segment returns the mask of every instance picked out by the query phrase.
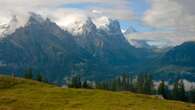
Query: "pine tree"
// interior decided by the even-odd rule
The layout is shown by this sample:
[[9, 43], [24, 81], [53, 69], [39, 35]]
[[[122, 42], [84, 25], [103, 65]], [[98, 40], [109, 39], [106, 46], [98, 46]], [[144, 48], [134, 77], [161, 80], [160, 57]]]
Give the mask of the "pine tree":
[[135, 85], [136, 91], [136, 92], [141, 93], [145, 92], [144, 91], [143, 88], [144, 80], [144, 76], [141, 74], [137, 76], [136, 87]]
[[73, 88], [81, 88], [82, 86], [81, 79], [80, 75], [73, 75], [70, 79], [69, 84], [68, 82], [68, 87]]
[[195, 103], [195, 89], [192, 89], [189, 93], [188, 100], [189, 102], [194, 103]]
[[168, 88], [165, 84], [164, 80], [162, 81], [161, 82], [158, 88], [158, 94], [162, 95], [166, 100], [168, 98], [167, 91], [168, 93]]
[[87, 89], [90, 88], [87, 82], [88, 81], [84, 81], [82, 87]]
[[183, 101], [186, 101], [187, 100], [186, 95], [184, 84], [182, 79], [179, 83], [179, 99]]
[[172, 95], [172, 99], [177, 100], [179, 100], [179, 80], [176, 80], [176, 81], [173, 86]]
[[148, 74], [145, 74], [144, 77], [143, 92], [147, 94], [151, 94], [153, 89], [153, 85], [152, 76]]
[[172, 98], [175, 100], [180, 100], [185, 101], [186, 99], [186, 94], [184, 84], [182, 80], [176, 80], [175, 85], [174, 83], [174, 87], [172, 93]]
[[153, 85], [152, 76], [148, 74], [141, 74], [137, 76], [137, 79], [135, 87], [136, 88], [136, 92], [140, 93], [151, 94], [153, 89]]

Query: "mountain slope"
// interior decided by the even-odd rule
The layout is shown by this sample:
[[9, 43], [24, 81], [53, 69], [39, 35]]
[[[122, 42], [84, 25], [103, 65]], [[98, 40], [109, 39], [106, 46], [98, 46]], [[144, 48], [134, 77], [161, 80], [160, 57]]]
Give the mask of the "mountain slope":
[[188, 104], [180, 102], [163, 100], [153, 96], [140, 95], [127, 92], [113, 92], [98, 90], [71, 89], [65, 89], [61, 88], [51, 85], [41, 83], [34, 81], [17, 78], [13, 78], [2, 76], [0, 76], [0, 110], [76, 110], [80, 109], [85, 110], [127, 110], [131, 109], [136, 110], [153, 110], [151, 109], [160, 110], [170, 110], [174, 109], [179, 110], [194, 110], [195, 106], [191, 104]]
[[[172, 72], [181, 73], [190, 72], [194, 73], [195, 71], [195, 53], [195, 42], [186, 42], [182, 44], [173, 48], [166, 52], [158, 58], [157, 58], [153, 61], [151, 65], [154, 66], [153, 69], [159, 72]], [[154, 69], [155, 68], [157, 69]]]
[[[37, 15], [34, 15], [29, 18], [29, 20], [25, 26], [17, 29], [15, 32], [0, 40], [0, 60], [1, 64], [0, 69], [3, 72], [12, 72], [19, 73], [23, 72], [26, 68], [32, 68], [36, 71], [45, 73], [46, 77], [53, 81], [55, 80], [59, 81], [63, 79], [64, 75], [69, 73], [74, 70], [77, 71], [75, 65], [79, 68], [84, 68], [86, 62], [87, 62], [86, 58], [90, 59], [90, 58], [87, 52], [79, 47], [74, 40], [72, 36], [68, 33], [59, 28], [56, 24], [52, 22], [48, 19], [44, 20]], [[76, 65], [82, 63], [83, 65]]]
[[[133, 69], [131, 67], [134, 63], [138, 62], [138, 58], [139, 53], [138, 49], [137, 49], [130, 45], [129, 44], [123, 35], [121, 31], [119, 22], [116, 20], [111, 19], [107, 17], [101, 17], [94, 20], [91, 18], [87, 18], [86, 17], [85, 22], [80, 22], [80, 19], [76, 19], [76, 21], [71, 25], [75, 25], [75, 23], [80, 23], [80, 28], [78, 29], [82, 30], [80, 34], [79, 32], [76, 36], [74, 32], [73, 33], [73, 37], [77, 43], [79, 45], [89, 52], [92, 56], [96, 58], [95, 64], [98, 64], [98, 67], [96, 66], [95, 68], [99, 68], [99, 70], [103, 70], [102, 73], [111, 73], [113, 74], [127, 72]], [[77, 32], [78, 28], [74, 30]], [[103, 67], [100, 66], [103, 65]]]
[[[73, 20], [73, 24], [69, 24], [69, 29], [60, 27], [53, 22], [48, 19], [44, 19], [39, 15], [31, 13], [29, 18], [25, 25], [21, 27], [17, 27], [15, 31], [0, 40], [0, 71], [4, 73], [16, 73], [16, 75], [21, 75], [25, 69], [31, 68], [37, 73], [42, 72], [44, 76], [48, 78], [50, 82], [62, 83], [65, 76], [76, 73], [88, 78], [93, 79], [100, 79], [105, 78], [112, 77], [121, 73], [126, 73], [134, 70], [133, 66], [141, 61], [140, 58], [144, 59], [143, 58], [143, 52], [135, 48], [129, 44], [123, 35], [120, 28], [119, 22], [115, 20], [105, 17], [100, 18], [95, 21], [92, 20], [92, 18], [80, 19]], [[15, 21], [20, 21], [15, 18], [14, 22]]]
[[[119, 22], [117, 20], [113, 20], [107, 17], [101, 17], [95, 20], [94, 20], [91, 18], [86, 18], [82, 23], [80, 19], [76, 19], [76, 21], [72, 23], [72, 25], [76, 25], [76, 23], [79, 27], [78, 29], [76, 28], [72, 33], [73, 35], [73, 37], [77, 43], [79, 45], [84, 48], [95, 57], [100, 57], [104, 59], [105, 60], [109, 60], [109, 61], [105, 63], [109, 63], [115, 59], [120, 61], [121, 63], [125, 62], [129, 62], [125, 60], [131, 60], [132, 63], [136, 58], [135, 54], [136, 49], [130, 45], [129, 45], [127, 41], [123, 35], [121, 31]], [[122, 62], [120, 58], [121, 56], [126, 57]], [[78, 34], [74, 34], [76, 33], [74, 31], [79, 32]], [[73, 30], [71, 29], [66, 29], [69, 30]]]
[[165, 54], [162, 58], [163, 63], [168, 64], [170, 64], [182, 66], [187, 66], [194, 67], [195, 65], [195, 42], [187, 42], [183, 43], [183, 44], [172, 49]]
[[124, 32], [125, 35], [130, 35], [128, 34], [136, 33], [138, 31], [136, 30], [132, 27], [128, 27]]

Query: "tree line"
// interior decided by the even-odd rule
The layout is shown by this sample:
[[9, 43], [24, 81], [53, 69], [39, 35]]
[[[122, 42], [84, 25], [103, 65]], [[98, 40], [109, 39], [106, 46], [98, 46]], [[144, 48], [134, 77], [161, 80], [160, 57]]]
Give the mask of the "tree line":
[[23, 77], [27, 79], [38, 80], [36, 81], [48, 83], [48, 79], [46, 77], [45, 78], [43, 74], [39, 72], [37, 73], [33, 73], [33, 69], [31, 68], [27, 68], [24, 72]]
[[[115, 91], [128, 91], [136, 93], [146, 94], [153, 95], [158, 95], [164, 98], [165, 99], [173, 100], [177, 100], [182, 101], [195, 103], [195, 89], [191, 89], [190, 91], [186, 91], [185, 88], [184, 81], [178, 78], [172, 85], [174, 87], [170, 88], [169, 86], [166, 82], [162, 80], [158, 86], [159, 87], [155, 87], [153, 79], [151, 74], [134, 74], [130, 75], [128, 74], [124, 74], [109, 80], [99, 81], [94, 81], [84, 80], [81, 75], [75, 74], [65, 78], [65, 85], [70, 88], [76, 88], [95, 89], [99, 89]], [[29, 79], [35, 80], [48, 83], [48, 82], [47, 78], [42, 75], [44, 74], [38, 73], [34, 74], [31, 68], [27, 68], [23, 76], [24, 78]]]
[[195, 103], [195, 89], [191, 89], [190, 91], [186, 91], [185, 88], [185, 86], [183, 80], [179, 79], [178, 79], [173, 83], [173, 87], [171, 90], [166, 83], [165, 85], [165, 81], [161, 81], [160, 85], [159, 85], [157, 90], [158, 94], [162, 95], [165, 99], [176, 100], [182, 101]]
[[80, 88], [93, 89], [91, 88], [99, 89], [115, 91], [130, 91], [136, 93], [146, 94], [153, 95], [157, 95], [162, 97], [165, 99], [173, 100], [177, 100], [182, 101], [195, 103], [195, 89], [189, 90], [191, 91], [186, 91], [185, 88], [183, 80], [177, 79], [172, 85], [174, 86], [171, 88], [167, 86], [169, 85], [164, 82], [166, 81], [161, 81], [157, 88], [155, 87], [152, 75], [148, 74], [130, 75], [125, 74], [120, 76], [119, 76], [110, 80], [99, 81], [99, 82], [83, 80], [82, 79], [80, 75], [74, 75], [66, 79], [66, 85], [71, 88]]

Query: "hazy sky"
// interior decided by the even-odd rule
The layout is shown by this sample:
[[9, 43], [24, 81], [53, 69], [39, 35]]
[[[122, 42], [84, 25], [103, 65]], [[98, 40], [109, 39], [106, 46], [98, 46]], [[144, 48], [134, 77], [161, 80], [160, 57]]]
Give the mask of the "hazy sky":
[[195, 0], [0, 0], [0, 23], [6, 22], [9, 17], [14, 14], [25, 16], [25, 13], [30, 11], [39, 13], [52, 19], [57, 21], [65, 17], [70, 14], [77, 13], [81, 13], [92, 17], [97, 16], [101, 16], [105, 15], [119, 20], [123, 29], [124, 29], [130, 26], [136, 29], [140, 33], [135, 33], [130, 37], [136, 39], [156, 40], [171, 41], [175, 43], [175, 44], [180, 43], [184, 41], [191, 40], [195, 40]]

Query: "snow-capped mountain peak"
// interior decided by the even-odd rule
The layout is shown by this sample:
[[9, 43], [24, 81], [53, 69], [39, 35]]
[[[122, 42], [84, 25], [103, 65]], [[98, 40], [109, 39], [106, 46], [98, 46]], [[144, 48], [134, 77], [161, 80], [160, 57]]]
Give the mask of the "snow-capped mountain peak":
[[105, 16], [102, 17], [94, 19], [94, 23], [98, 29], [106, 30], [106, 31], [118, 33], [118, 32], [121, 33], [120, 25], [118, 21]]
[[0, 37], [5, 37], [5, 36], [14, 32], [15, 32], [15, 30], [21, 26], [18, 20], [17, 16], [12, 16], [11, 20], [7, 23], [0, 25]]
[[23, 27], [30, 24], [35, 23], [41, 23], [45, 21], [45, 19], [41, 17], [42, 16], [31, 12], [23, 16], [14, 15], [9, 18], [11, 19], [7, 21], [9, 22], [4, 22], [0, 24], [0, 36], [1, 38], [5, 37], [10, 34], [14, 33], [16, 30], [17, 29], [21, 27]]
[[96, 19], [94, 19], [94, 22], [97, 28], [107, 28], [111, 21], [111, 19], [107, 18], [109, 17], [104, 16]]
[[78, 35], [82, 35], [84, 33], [89, 33], [93, 31], [93, 30], [97, 28], [96, 27], [93, 23], [90, 17], [89, 17], [82, 15], [68, 15], [68, 16], [58, 21], [57, 24], [61, 27], [66, 31], [70, 32], [72, 34], [77, 36]]
[[[105, 16], [100, 17], [96, 18], [92, 18], [85, 15], [74, 14], [72, 15], [68, 15], [68, 16], [63, 18], [60, 20], [56, 21], [56, 24], [62, 28], [63, 30], [67, 31], [73, 35], [76, 36], [81, 36], [94, 33], [95, 32], [98, 30], [103, 31], [110, 34], [120, 34], [122, 33], [120, 27], [120, 25], [118, 21]], [[21, 27], [24, 27], [33, 24], [41, 24], [45, 22], [46, 21], [48, 21], [40, 15], [35, 13], [30, 12], [29, 14], [24, 17], [16, 16], [12, 16], [12, 17], [9, 22], [4, 24], [0, 24], [0, 36], [3, 37], [4, 37], [14, 32], [15, 32], [15, 30]]]
[[76, 36], [80, 36], [80, 35], [93, 32], [97, 29], [105, 31], [109, 33], [121, 33], [120, 25], [118, 21], [105, 16], [94, 18], [89, 17], [85, 15], [74, 14], [72, 15], [68, 15], [64, 18], [56, 22], [58, 25], [66, 31], [67, 31]]

